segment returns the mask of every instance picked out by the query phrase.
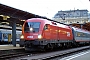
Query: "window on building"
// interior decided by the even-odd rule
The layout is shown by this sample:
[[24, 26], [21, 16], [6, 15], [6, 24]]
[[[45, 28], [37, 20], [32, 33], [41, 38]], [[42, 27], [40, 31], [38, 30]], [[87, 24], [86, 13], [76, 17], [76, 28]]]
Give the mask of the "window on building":
[[71, 21], [70, 23], [72, 23]]
[[79, 23], [78, 21], [77, 23]]

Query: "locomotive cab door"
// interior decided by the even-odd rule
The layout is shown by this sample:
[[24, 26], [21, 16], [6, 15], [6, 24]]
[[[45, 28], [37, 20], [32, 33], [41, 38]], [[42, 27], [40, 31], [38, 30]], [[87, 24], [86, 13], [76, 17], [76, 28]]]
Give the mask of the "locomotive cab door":
[[43, 38], [46, 39], [50, 39], [51, 37], [50, 30], [50, 26], [51, 25], [47, 24], [44, 26], [43, 33]]

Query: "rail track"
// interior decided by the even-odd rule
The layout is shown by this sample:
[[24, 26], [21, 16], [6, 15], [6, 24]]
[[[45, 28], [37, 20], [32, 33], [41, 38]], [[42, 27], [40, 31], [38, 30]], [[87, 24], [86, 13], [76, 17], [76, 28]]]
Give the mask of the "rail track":
[[20, 56], [24, 56], [28, 54], [30, 54], [25, 52], [24, 53], [24, 49], [17, 49], [15, 50], [1, 50], [0, 53], [0, 60], [3, 60], [12, 58]]
[[25, 56], [22, 58], [14, 59], [17, 60], [50, 60], [51, 58], [51, 60], [57, 57], [63, 56], [69, 54], [77, 52], [88, 49], [90, 49], [90, 46], [83, 46], [85, 47], [80, 47], [69, 49], [62, 50], [58, 51], [47, 52], [42, 54], [38, 54], [33, 56]]
[[26, 49], [13, 49], [11, 50], [0, 50], [0, 60], [14, 60], [14, 59], [19, 57], [22, 58], [24, 56], [34, 56], [40, 54], [44, 54], [40, 51], [28, 52], [24, 50]]
[[6, 54], [0, 55], [0, 60], [3, 59], [7, 59], [15, 57], [27, 55], [27, 53], [9, 53], [11, 54]]
[[53, 51], [49, 52], [51, 51], [47, 52], [25, 52], [25, 50], [24, 49], [20, 50], [16, 50], [2, 51], [4, 52], [0, 51], [1, 55], [0, 53], [0, 60], [45, 60], [49, 59], [47, 60], [51, 59], [51, 60], [57, 57], [62, 56], [76, 52], [87, 49], [90, 49], [90, 46], [83, 46], [85, 47], [80, 47], [67, 49], [62, 50], [64, 49], [60, 50]]

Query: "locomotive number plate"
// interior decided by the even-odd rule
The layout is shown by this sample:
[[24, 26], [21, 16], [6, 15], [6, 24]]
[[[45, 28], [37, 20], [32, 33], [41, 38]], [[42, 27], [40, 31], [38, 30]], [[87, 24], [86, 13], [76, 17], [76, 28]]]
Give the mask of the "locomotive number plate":
[[33, 38], [33, 36], [27, 36], [27, 38]]

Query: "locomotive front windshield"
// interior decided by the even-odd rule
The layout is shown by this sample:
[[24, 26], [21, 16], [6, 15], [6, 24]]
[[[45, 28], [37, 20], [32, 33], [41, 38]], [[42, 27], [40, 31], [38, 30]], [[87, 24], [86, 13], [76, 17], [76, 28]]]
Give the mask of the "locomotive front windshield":
[[27, 32], [34, 32], [32, 33], [36, 32], [39, 32], [40, 24], [40, 22], [26, 22], [24, 27], [24, 31]]

